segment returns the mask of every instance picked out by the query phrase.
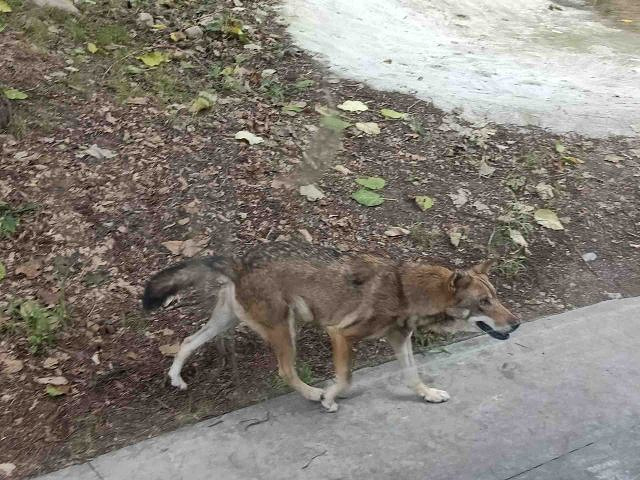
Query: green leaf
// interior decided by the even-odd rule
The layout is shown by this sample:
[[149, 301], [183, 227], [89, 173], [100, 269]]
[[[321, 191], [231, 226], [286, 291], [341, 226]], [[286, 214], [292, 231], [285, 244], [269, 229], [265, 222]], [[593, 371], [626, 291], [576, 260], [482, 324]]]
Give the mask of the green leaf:
[[422, 211], [425, 211], [433, 207], [434, 203], [434, 201], [431, 197], [427, 196], [415, 196], [414, 199], [416, 203]]
[[536, 222], [546, 228], [554, 230], [565, 230], [562, 224], [558, 218], [556, 213], [551, 210], [547, 209], [539, 209], [534, 212], [534, 218]]
[[125, 67], [125, 71], [130, 74], [133, 75], [140, 74], [144, 72], [144, 70], [134, 65], [128, 65]]
[[386, 183], [384, 179], [380, 177], [362, 177], [356, 179], [356, 183], [367, 188], [372, 190], [376, 190], [380, 189], [384, 187]]
[[294, 83], [294, 87], [298, 90], [305, 90], [309, 88], [315, 84], [315, 81], [310, 79], [301, 79], [303, 80], [299, 80]]
[[4, 0], [0, 0], [0, 13], [8, 13], [12, 12], [12, 9], [10, 5]]
[[192, 113], [197, 113], [203, 110], [211, 108], [217, 100], [217, 95], [204, 91], [200, 91], [198, 96], [193, 102], [188, 111]]
[[352, 193], [351, 198], [355, 200], [362, 205], [370, 207], [379, 205], [384, 202], [384, 198], [375, 192], [365, 188], [362, 188]]
[[3, 262], [0, 261], [0, 283], [6, 276], [6, 268]]
[[302, 111], [306, 107], [307, 103], [308, 102], [302, 101], [295, 101], [287, 104], [282, 107], [282, 111], [286, 113], [288, 112], [291, 113], [298, 113]]
[[11, 88], [9, 89], [4, 90], [4, 93], [5, 97], [11, 100], [23, 100], [28, 98], [27, 94], [21, 91], [16, 89]]
[[367, 105], [360, 101], [354, 100], [348, 100], [337, 106], [340, 110], [351, 112], [360, 112], [368, 110]]
[[332, 115], [321, 117], [320, 124], [325, 127], [335, 131], [341, 131], [351, 126], [351, 124], [342, 120], [339, 117]]
[[169, 61], [168, 55], [162, 52], [158, 51], [154, 51], [141, 56], [135, 57], [143, 62], [146, 66], [153, 67], [157, 66], [161, 64]]
[[65, 391], [62, 389], [53, 385], [47, 385], [45, 391], [49, 396], [53, 397], [57, 397], [65, 394]]
[[394, 110], [390, 109], [382, 109], [381, 108], [380, 113], [383, 117], [390, 119], [405, 119], [408, 115], [405, 113], [398, 112]]
[[98, 50], [98, 48], [95, 43], [87, 43], [87, 47], [86, 45], [87, 51], [88, 51], [93, 54], [95, 54]]
[[555, 148], [558, 153], [562, 153], [566, 151], [566, 147], [562, 144], [560, 143], [556, 143], [555, 146]]

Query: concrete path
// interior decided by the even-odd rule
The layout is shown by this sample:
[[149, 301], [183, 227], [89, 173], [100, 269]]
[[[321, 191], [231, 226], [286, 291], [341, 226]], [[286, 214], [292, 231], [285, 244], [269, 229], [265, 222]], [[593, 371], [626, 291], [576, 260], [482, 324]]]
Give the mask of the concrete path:
[[90, 462], [39, 478], [43, 479], [106, 480], [142, 479], [167, 480], [327, 479], [530, 480], [634, 480], [640, 478], [640, 298], [607, 302], [526, 324], [507, 341], [501, 342], [482, 336], [446, 347], [446, 351], [418, 357], [424, 377], [435, 386], [448, 390], [453, 397], [447, 404], [423, 404], [403, 387], [392, 363], [356, 372], [354, 388], [349, 398], [342, 400], [338, 414], [323, 413], [318, 406], [295, 395], [286, 395], [98, 457]]

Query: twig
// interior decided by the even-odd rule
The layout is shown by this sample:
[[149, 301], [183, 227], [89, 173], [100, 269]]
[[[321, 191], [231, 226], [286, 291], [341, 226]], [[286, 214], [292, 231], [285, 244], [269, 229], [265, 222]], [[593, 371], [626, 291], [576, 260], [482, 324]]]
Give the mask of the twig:
[[239, 423], [250, 422], [245, 427], [245, 432], [249, 428], [256, 425], [269, 421], [270, 417], [270, 412], [268, 411], [264, 419], [254, 419], [256, 418], [243, 420]]
[[307, 463], [303, 466], [302, 465], [302, 469], [305, 469], [309, 467], [313, 460], [326, 454], [327, 454], [327, 452], [326, 450], [321, 453], [316, 455], [315, 455], [309, 459]]
[[207, 425], [208, 428], [213, 427], [222, 423], [223, 423], [224, 420], [218, 419], [220, 420], [218, 420], [213, 423], [209, 425]]
[[514, 342], [515, 344], [524, 348], [530, 349], [532, 348], [525, 345], [521, 344], [517, 342]]

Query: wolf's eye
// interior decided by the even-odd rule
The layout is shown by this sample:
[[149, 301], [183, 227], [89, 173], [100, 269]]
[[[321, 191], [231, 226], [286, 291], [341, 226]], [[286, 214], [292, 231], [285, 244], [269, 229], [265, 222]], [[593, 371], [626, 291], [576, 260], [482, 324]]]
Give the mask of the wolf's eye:
[[489, 306], [490, 304], [491, 303], [489, 298], [485, 298], [480, 301], [480, 306], [485, 307]]

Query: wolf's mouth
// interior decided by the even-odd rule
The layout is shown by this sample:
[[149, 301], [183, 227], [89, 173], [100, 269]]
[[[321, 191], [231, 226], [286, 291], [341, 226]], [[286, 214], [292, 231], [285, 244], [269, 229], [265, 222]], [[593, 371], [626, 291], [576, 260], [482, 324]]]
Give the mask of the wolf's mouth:
[[514, 326], [507, 332], [502, 332], [495, 330], [488, 324], [482, 321], [476, 321], [476, 325], [483, 331], [493, 338], [500, 340], [506, 340], [510, 337], [510, 333], [511, 333], [517, 329], [519, 325]]

